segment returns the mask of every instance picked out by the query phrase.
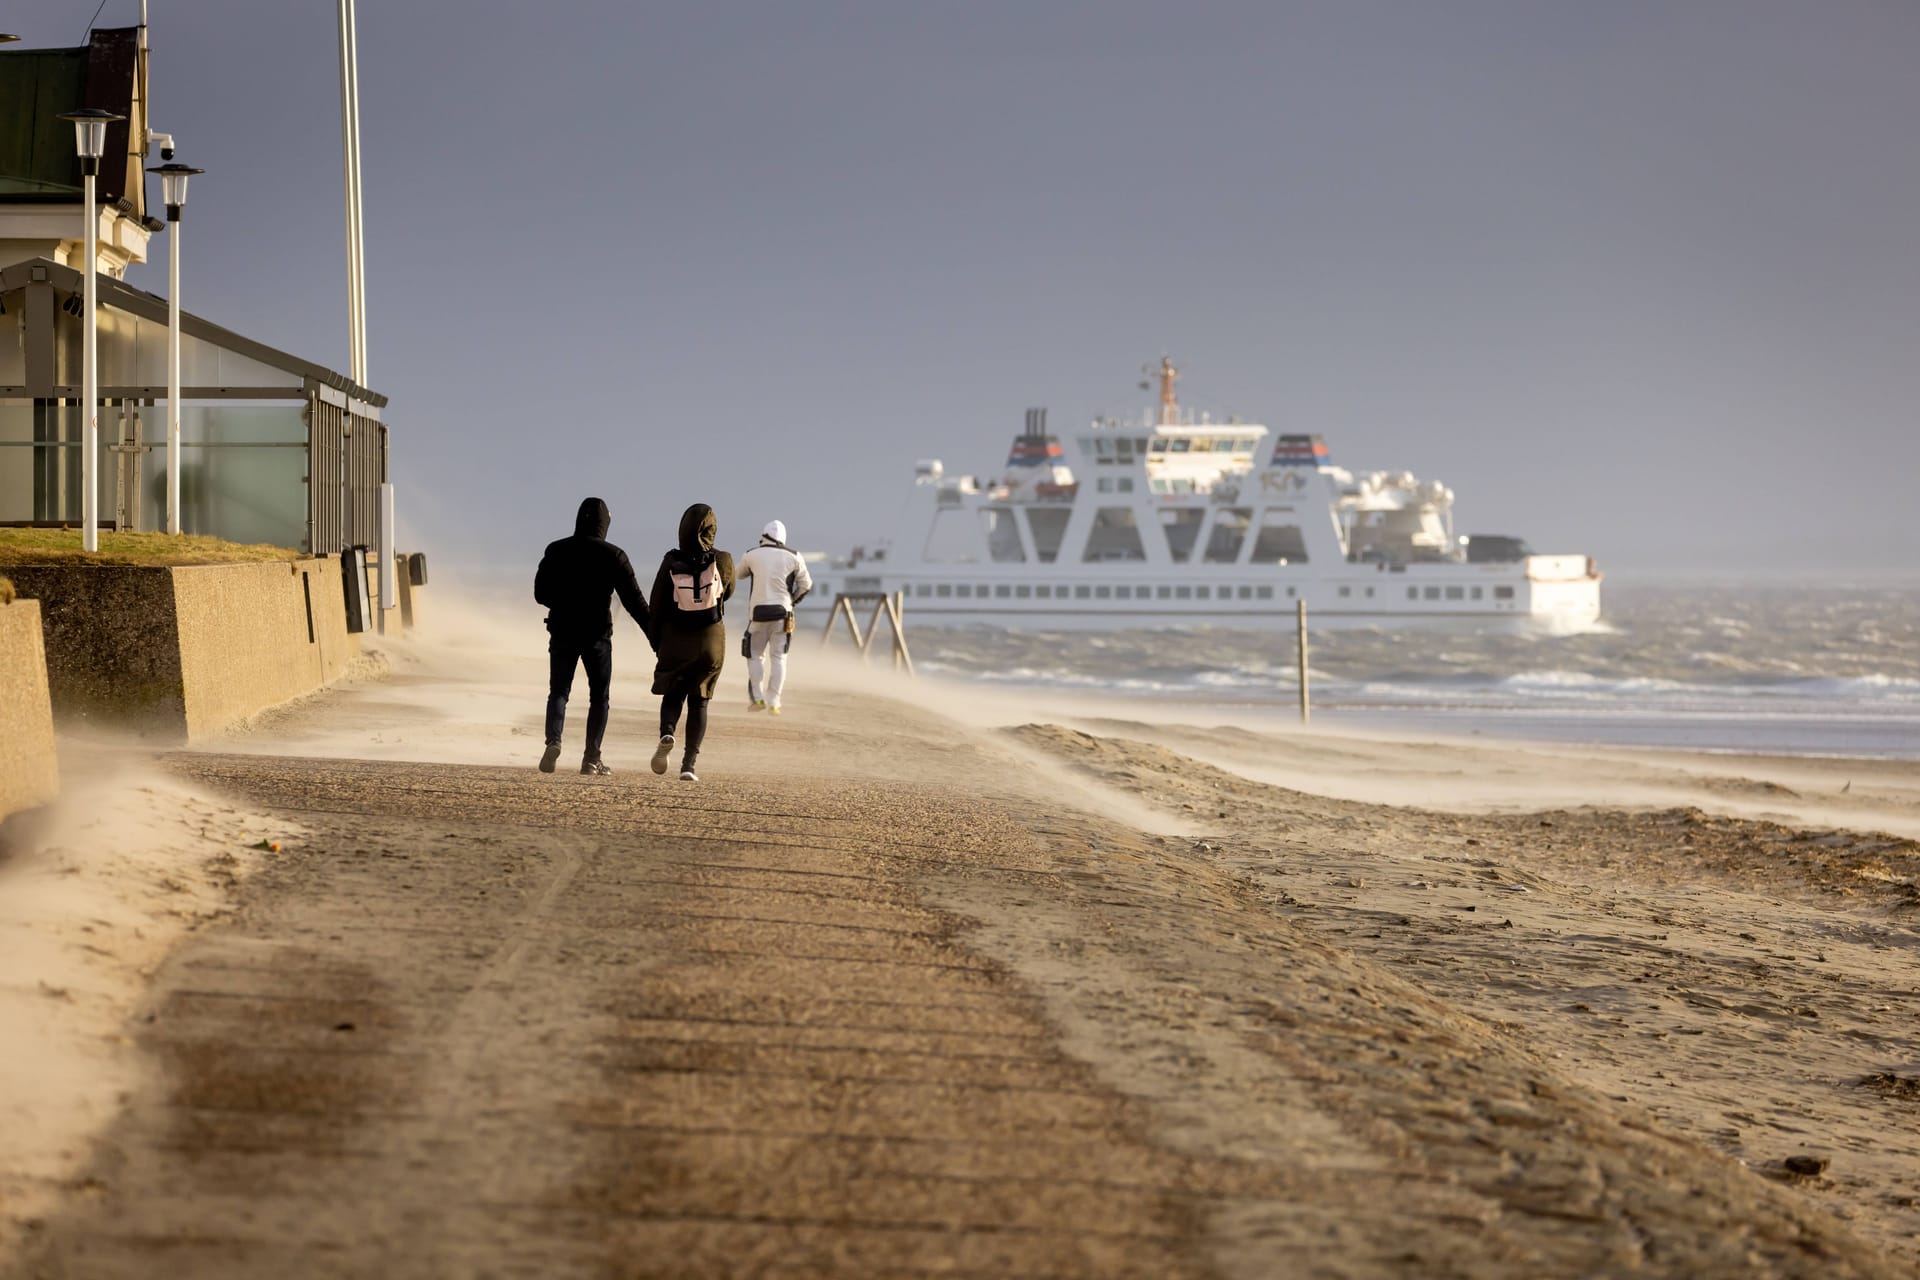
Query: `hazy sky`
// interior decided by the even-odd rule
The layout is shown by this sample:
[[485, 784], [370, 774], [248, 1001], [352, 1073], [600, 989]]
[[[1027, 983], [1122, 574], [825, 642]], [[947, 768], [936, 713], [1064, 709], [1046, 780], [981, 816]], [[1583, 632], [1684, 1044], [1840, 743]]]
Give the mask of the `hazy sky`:
[[[684, 503], [710, 501], [736, 548], [779, 515], [802, 547], [837, 550], [891, 531], [917, 456], [992, 474], [1028, 405], [1049, 405], [1055, 429], [1143, 403], [1137, 370], [1165, 350], [1186, 361], [1189, 404], [1327, 437], [1337, 462], [1413, 470], [1455, 487], [1462, 531], [1522, 533], [1540, 550], [1591, 552], [1612, 568], [1911, 568], [1920, 563], [1920, 147], [1920, 5], [1908, 0], [1590, 0], [1261, 3], [498, 3], [362, 2], [360, 13], [371, 382], [388, 395], [402, 505], [435, 550], [530, 563], [589, 491], [612, 505], [614, 537], [644, 562], [668, 544]], [[184, 304], [192, 311], [337, 368], [346, 364], [335, 8], [328, 0], [152, 0], [154, 119], [208, 175], [193, 184]], [[77, 44], [95, 1], [14, 0], [4, 22], [34, 44]], [[107, 0], [101, 26], [137, 21], [136, 0]], [[136, 283], [165, 288], [160, 240]]]

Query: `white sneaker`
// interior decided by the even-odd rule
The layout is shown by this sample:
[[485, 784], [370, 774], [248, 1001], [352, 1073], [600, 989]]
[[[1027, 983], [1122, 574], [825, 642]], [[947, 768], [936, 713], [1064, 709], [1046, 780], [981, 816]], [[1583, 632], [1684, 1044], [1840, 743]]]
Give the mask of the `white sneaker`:
[[669, 757], [675, 743], [674, 735], [669, 734], [661, 737], [651, 760], [652, 771], [657, 775], [663, 775], [667, 772]]
[[679, 774], [680, 780], [684, 781], [695, 782], [699, 781], [698, 777], [694, 769], [691, 765], [683, 765]]
[[781, 706], [776, 705], [769, 705], [767, 709], [769, 713], [776, 716], [782, 714]]

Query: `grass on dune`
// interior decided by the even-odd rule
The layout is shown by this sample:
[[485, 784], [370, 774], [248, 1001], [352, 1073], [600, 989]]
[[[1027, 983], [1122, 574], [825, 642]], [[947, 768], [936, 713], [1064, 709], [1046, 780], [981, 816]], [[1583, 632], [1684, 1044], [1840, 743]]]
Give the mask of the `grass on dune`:
[[126, 566], [173, 566], [288, 561], [301, 557], [300, 551], [264, 544], [239, 544], [212, 537], [157, 533], [99, 532], [97, 553], [89, 554], [81, 549], [81, 531], [77, 529], [0, 529], [0, 566], [91, 564]]

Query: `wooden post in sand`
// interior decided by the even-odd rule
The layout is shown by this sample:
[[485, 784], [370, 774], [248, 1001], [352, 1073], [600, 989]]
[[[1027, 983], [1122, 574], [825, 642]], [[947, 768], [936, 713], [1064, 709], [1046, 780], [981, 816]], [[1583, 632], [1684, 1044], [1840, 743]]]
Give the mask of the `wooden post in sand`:
[[1298, 673], [1300, 719], [1303, 726], [1310, 721], [1309, 661], [1306, 602], [1302, 599], [1297, 601]]
[[[910, 676], [915, 674], [905, 636], [903, 619], [904, 593], [859, 592], [837, 594], [822, 639], [822, 647], [831, 639], [838, 621], [843, 617], [863, 660], [867, 661], [883, 620], [887, 621], [892, 634], [892, 660], [895, 670], [903, 670]], [[855, 605], [874, 605], [872, 617], [863, 631], [855, 612]]]

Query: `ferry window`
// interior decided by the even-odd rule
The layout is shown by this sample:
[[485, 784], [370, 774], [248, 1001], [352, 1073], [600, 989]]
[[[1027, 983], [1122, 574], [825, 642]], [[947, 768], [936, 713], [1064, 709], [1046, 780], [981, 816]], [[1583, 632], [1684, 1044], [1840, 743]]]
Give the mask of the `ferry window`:
[[1037, 506], [1029, 509], [1026, 514], [1037, 558], [1043, 563], [1053, 563], [1057, 558], [1071, 514], [1070, 506]]
[[916, 586], [915, 591], [915, 596], [923, 598], [930, 596], [934, 590], [932, 584], [922, 583]]
[[1096, 598], [1104, 599], [1111, 598], [1112, 592], [1111, 587], [1104, 585], [1100, 585], [1095, 588], [1095, 594]]
[[1251, 599], [1253, 594], [1252, 587], [1248, 585], [1241, 585], [1238, 589], [1238, 598], [1244, 600]]
[[1450, 586], [1446, 588], [1446, 599], [1451, 600], [1460, 600], [1464, 598], [1464, 588], [1457, 586]]
[[1149, 452], [1151, 438], [1137, 438], [1135, 443], [1137, 452], [1144, 453]]
[[1175, 494], [1192, 494], [1195, 490], [1194, 481], [1190, 478], [1173, 478], [1170, 482], [1171, 492]]
[[1170, 599], [1172, 596], [1172, 589], [1170, 586], [1162, 585], [1156, 588], [1155, 593], [1158, 599]]
[[1192, 597], [1193, 589], [1189, 586], [1176, 586], [1175, 593], [1176, 597], [1182, 599], [1188, 599]]
[[1514, 588], [1510, 586], [1497, 586], [1493, 589], [1494, 599], [1509, 600], [1514, 598]]
[[1025, 557], [1015, 512], [1009, 508], [999, 507], [989, 507], [981, 512], [987, 534], [990, 557], [994, 562], [1023, 562]]
[[1339, 596], [1343, 598], [1347, 598], [1351, 596], [1351, 588], [1347, 586], [1341, 586], [1338, 591]]
[[953, 593], [951, 584], [942, 583], [937, 585], [937, 595], [942, 598], [950, 597]]
[[1191, 448], [1192, 443], [1190, 439], [1183, 437], [1179, 437], [1171, 440], [1168, 446], [1170, 452], [1179, 453], [1188, 452]]
[[1133, 438], [1120, 438], [1115, 441], [1117, 456], [1124, 460], [1130, 460], [1133, 452]]
[[1015, 587], [1015, 596], [1018, 598], [1030, 598], [1032, 593], [1030, 585], [1022, 584]]
[[1252, 508], [1227, 508], [1219, 511], [1207, 541], [1204, 559], [1210, 563], [1235, 563], [1238, 559], [1251, 524]]
[[1169, 486], [1167, 480], [1160, 478], [1151, 478], [1149, 485], [1149, 491], [1155, 494], [1164, 494], [1169, 492]]
[[1094, 522], [1083, 553], [1083, 562], [1138, 561], [1146, 558], [1133, 510], [1128, 507], [1103, 507], [1096, 510]]
[[1291, 599], [1296, 596], [1296, 589], [1291, 586], [1287, 588], [1287, 597]]
[[1104, 438], [1097, 438], [1095, 444], [1095, 448], [1096, 454], [1104, 457], [1110, 455], [1113, 450], [1113, 443], [1110, 439]]
[[1131, 598], [1133, 593], [1132, 588], [1124, 585], [1115, 587], [1115, 597], [1119, 599], [1127, 599]]
[[1368, 587], [1364, 589], [1366, 598], [1373, 598], [1375, 594], [1375, 591], [1373, 587]]
[[978, 584], [975, 588], [975, 595], [979, 598], [988, 598], [990, 591], [987, 584]]
[[1481, 600], [1483, 597], [1483, 588], [1476, 586], [1471, 588], [1471, 598], [1474, 600]]
[[1236, 447], [1236, 442], [1230, 439], [1217, 439], [1213, 441], [1212, 448], [1214, 452], [1233, 452]]
[[1428, 600], [1438, 599], [1440, 596], [1440, 590], [1438, 587], [1430, 586], [1424, 589], [1424, 598]]
[[1011, 594], [1011, 587], [1007, 584], [998, 584], [995, 588], [995, 596], [998, 598], [1009, 598]]
[[1034, 595], [1039, 598], [1047, 598], [1051, 595], [1051, 590], [1050, 586], [1044, 585], [1039, 585], [1034, 588]]
[[1113, 491], [1113, 482], [1112, 478], [1103, 476], [1098, 479], [1097, 486], [1099, 492], [1106, 493]]
[[955, 593], [958, 597], [965, 598], [971, 597], [972, 593], [972, 588], [970, 584], [959, 584], [955, 589]]
[[1133, 492], [1133, 481], [1131, 477], [1120, 477], [1117, 483], [1118, 491], [1124, 493], [1129, 493]]
[[1210, 597], [1210, 586], [1202, 585], [1195, 588], [1196, 597], [1200, 599], [1206, 599]]
[[1090, 597], [1091, 593], [1091, 587], [1084, 585], [1079, 585], [1074, 588], [1074, 596], [1078, 599], [1086, 599]]
[[1284, 512], [1269, 510], [1265, 515], [1251, 555], [1252, 562], [1258, 564], [1285, 563], [1306, 563], [1309, 559], [1301, 528], [1290, 511]]
[[1407, 589], [1407, 599], [1414, 600], [1418, 598], [1418, 588], [1409, 586]]
[[1160, 510], [1159, 516], [1171, 556], [1176, 563], [1186, 563], [1191, 559], [1201, 525], [1205, 519], [1205, 510], [1195, 507], [1173, 507]]

